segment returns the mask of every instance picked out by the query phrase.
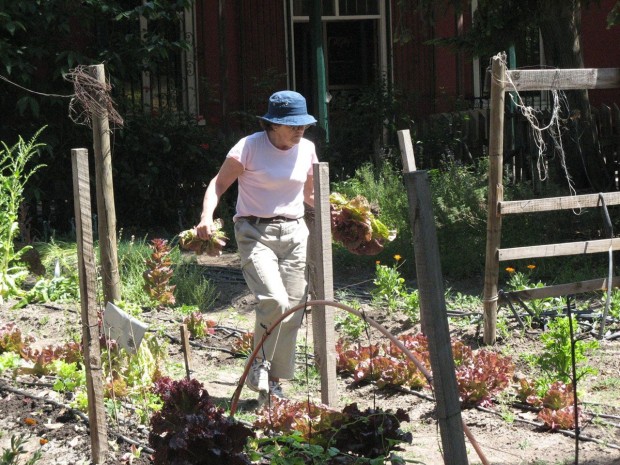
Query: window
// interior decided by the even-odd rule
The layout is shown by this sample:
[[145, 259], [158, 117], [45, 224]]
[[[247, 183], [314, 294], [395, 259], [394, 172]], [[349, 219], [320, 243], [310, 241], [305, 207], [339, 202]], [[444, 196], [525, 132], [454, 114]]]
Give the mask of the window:
[[[378, 16], [380, 11], [379, 6], [379, 0], [322, 0], [322, 16]], [[293, 16], [309, 16], [312, 8], [312, 0], [293, 0]]]

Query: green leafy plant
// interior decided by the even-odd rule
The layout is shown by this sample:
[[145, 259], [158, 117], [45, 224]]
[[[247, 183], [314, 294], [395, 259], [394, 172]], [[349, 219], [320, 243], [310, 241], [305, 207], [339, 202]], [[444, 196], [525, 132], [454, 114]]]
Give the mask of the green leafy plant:
[[[26, 442], [26, 438], [23, 434], [11, 436], [11, 442], [9, 448], [3, 449], [2, 454], [0, 457], [0, 465], [19, 465], [22, 463], [19, 456], [28, 454], [24, 447]], [[42, 453], [41, 449], [37, 449], [24, 463], [24, 465], [35, 465], [42, 457]]]
[[31, 289], [29, 289], [19, 302], [14, 305], [14, 308], [22, 308], [29, 304], [36, 302], [74, 302], [79, 300], [79, 284], [77, 275], [55, 277], [50, 279], [46, 278], [39, 279]]
[[[609, 310], [609, 316], [617, 320], [620, 320], [620, 290], [614, 289], [612, 293], [611, 298]], [[606, 302], [607, 297], [606, 295], [602, 297], [603, 302]], [[617, 9], [620, 11], [620, 4]]]
[[271, 434], [280, 433], [290, 434], [294, 431], [299, 435], [295, 440], [304, 440], [313, 445], [321, 446], [323, 448], [303, 448], [303, 454], [309, 453], [313, 461], [316, 454], [323, 457], [327, 464], [374, 463], [369, 461], [356, 461], [360, 457], [371, 459], [380, 459], [379, 463], [384, 463], [391, 450], [400, 450], [399, 444], [412, 441], [411, 433], [404, 433], [400, 428], [400, 422], [410, 420], [407, 415], [401, 408], [395, 412], [372, 409], [360, 410], [355, 403], [345, 406], [341, 412], [306, 402], [297, 402], [284, 399], [276, 399], [263, 407], [253, 425]]
[[144, 288], [149, 296], [162, 305], [171, 305], [175, 303], [174, 290], [174, 286], [168, 285], [173, 274], [172, 263], [170, 256], [171, 248], [166, 239], [156, 238], [151, 240], [152, 255], [146, 262], [147, 269], [143, 274], [145, 282]]
[[149, 244], [146, 237], [137, 239], [132, 235], [128, 240], [123, 237], [123, 230], [119, 231], [118, 250], [118, 255], [119, 269], [122, 285], [122, 295], [124, 300], [139, 305], [147, 306], [152, 304], [152, 299], [144, 290], [145, 281], [144, 278], [145, 264], [152, 254], [152, 249]]
[[[513, 267], [508, 267], [504, 270], [508, 273], [507, 288], [511, 291], [516, 291], [528, 289], [532, 289], [546, 287], [542, 281], [532, 282], [532, 275], [536, 266], [532, 264], [527, 265], [528, 271], [524, 272], [518, 271]], [[535, 319], [542, 323], [541, 315], [546, 312], [551, 312], [563, 305], [563, 299], [550, 297], [541, 299], [533, 299], [528, 301], [527, 305], [533, 314]], [[531, 317], [527, 320], [531, 322]]]
[[405, 281], [402, 277], [398, 269], [398, 263], [392, 266], [383, 265], [380, 262], [376, 264], [376, 275], [373, 281], [375, 287], [370, 291], [373, 297], [373, 301], [377, 304], [387, 304], [388, 311], [393, 311], [402, 305], [403, 298], [406, 293], [405, 285]]
[[[548, 379], [553, 380], [559, 380], [565, 383], [571, 382], [572, 378], [572, 365], [570, 325], [568, 317], [560, 317], [553, 320], [549, 324], [546, 332], [541, 335], [541, 340], [544, 346], [544, 350], [536, 359], [537, 363], [546, 374]], [[574, 347], [577, 379], [581, 379], [585, 375], [598, 373], [595, 369], [586, 364], [588, 352], [597, 349], [599, 345], [598, 341], [594, 340], [587, 341], [577, 339], [574, 343]], [[573, 320], [574, 327], [577, 327], [577, 321]]]
[[359, 338], [364, 332], [367, 327], [367, 323], [361, 318], [348, 312], [335, 314], [335, 328], [346, 336], [349, 340], [358, 340]]
[[21, 282], [29, 274], [26, 266], [20, 263], [21, 258], [31, 247], [27, 246], [15, 251], [14, 240], [19, 232], [19, 208], [23, 201], [23, 195], [25, 186], [30, 177], [44, 165], [30, 166], [32, 158], [38, 153], [38, 149], [45, 144], [35, 142], [44, 128], [42, 128], [27, 143], [20, 137], [15, 145], [9, 147], [3, 142], [0, 151], [0, 303], [13, 296], [21, 296], [23, 292], [20, 287]]
[[[441, 259], [442, 271], [447, 275], [461, 278], [479, 273], [484, 267], [485, 245], [485, 236], [487, 217], [486, 199], [487, 183], [487, 163], [481, 159], [472, 165], [464, 165], [452, 160], [445, 160], [439, 168], [429, 170], [434, 216]], [[467, 247], [458, 247], [454, 244], [467, 244]]]
[[[143, 339], [136, 353], [130, 353], [107, 341], [102, 354], [105, 396], [111, 400], [126, 399], [135, 406], [127, 415], [135, 415], [137, 421], [143, 424], [148, 423], [150, 416], [161, 408], [161, 401], [151, 390], [153, 384], [164, 375], [163, 367], [167, 357], [167, 346], [161, 343], [159, 339], [152, 334], [146, 334]], [[124, 408], [122, 403], [109, 402], [110, 408], [116, 408], [115, 415]]]
[[52, 371], [56, 374], [56, 379], [53, 385], [53, 389], [58, 392], [63, 393], [73, 392], [79, 388], [85, 386], [86, 382], [86, 376], [84, 368], [76, 363], [68, 363], [61, 360], [54, 360], [52, 363]]
[[361, 255], [376, 255], [383, 250], [385, 243], [394, 240], [397, 231], [390, 229], [378, 219], [375, 213], [377, 208], [372, 206], [364, 196], [358, 195], [352, 199], [347, 199], [344, 195], [333, 191], [330, 195], [331, 229], [334, 240], [340, 243], [350, 252]]
[[55, 346], [49, 345], [45, 346], [40, 349], [35, 349], [28, 347], [22, 354], [23, 358], [32, 363], [32, 367], [27, 370], [24, 367], [24, 371], [28, 371], [38, 376], [46, 375], [56, 371], [57, 367], [53, 367], [53, 362], [57, 361], [78, 364], [83, 362], [83, 353], [81, 344], [74, 341], [70, 341], [60, 345]]
[[175, 304], [183, 306], [194, 306], [204, 312], [212, 308], [220, 294], [217, 286], [204, 275], [204, 269], [200, 266], [194, 263], [177, 263], [174, 268], [174, 274], [169, 282], [176, 287], [174, 287]]
[[5, 352], [0, 355], [0, 374], [4, 373], [4, 372], [9, 370], [13, 370], [21, 366], [21, 358], [18, 353], [12, 352]]
[[213, 223], [214, 228], [210, 237], [203, 241], [196, 233], [195, 229], [186, 230], [179, 233], [179, 245], [182, 250], [194, 252], [197, 255], [205, 254], [216, 257], [221, 255], [223, 249], [226, 244], [228, 239], [222, 229], [223, 223], [221, 219], [216, 219]]
[[202, 339], [206, 338], [210, 335], [216, 334], [214, 328], [218, 325], [215, 321], [207, 319], [202, 313], [198, 312], [194, 312], [184, 318], [183, 322], [187, 325], [188, 330], [193, 338]]
[[[340, 452], [336, 447], [325, 448], [316, 444], [309, 444], [300, 431], [293, 431], [289, 434], [284, 434], [272, 437], [270, 436], [250, 440], [247, 448], [248, 454], [253, 461], [257, 462], [265, 457], [269, 457], [270, 464], [275, 465], [290, 465], [303, 464], [318, 465], [331, 464], [334, 459], [339, 456]], [[337, 463], [347, 463], [342, 460]]]

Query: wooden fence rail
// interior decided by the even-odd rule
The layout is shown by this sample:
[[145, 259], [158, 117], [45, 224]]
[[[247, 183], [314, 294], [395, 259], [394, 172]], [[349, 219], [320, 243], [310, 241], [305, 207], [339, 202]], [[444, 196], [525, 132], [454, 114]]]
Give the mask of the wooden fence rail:
[[[620, 87], [620, 69], [583, 69], [511, 71], [506, 70], [505, 54], [499, 54], [492, 59], [491, 103], [488, 152], [489, 164], [489, 181], [487, 235], [483, 300], [484, 310], [484, 344], [494, 344], [495, 338], [498, 298], [498, 278], [500, 261], [540, 257], [554, 257], [568, 255], [580, 255], [608, 251], [610, 255], [620, 248], [620, 238], [538, 245], [505, 249], [501, 247], [502, 216], [508, 213], [514, 214], [539, 211], [564, 210], [576, 205], [595, 206], [599, 199], [592, 195], [584, 195], [510, 202], [503, 202], [504, 152], [514, 147], [504, 136], [518, 133], [512, 124], [508, 132], [505, 118], [507, 94], [515, 89], [520, 90], [584, 89]], [[617, 104], [612, 107], [603, 106], [592, 111], [594, 124], [592, 126], [598, 150], [588, 156], [601, 156], [605, 166], [617, 179], [620, 131]], [[600, 286], [592, 280], [586, 282], [570, 283], [563, 286], [563, 290]], [[620, 200], [616, 193], [599, 193], [605, 204], [617, 204]], [[558, 291], [558, 286], [546, 290], [554, 293]]]

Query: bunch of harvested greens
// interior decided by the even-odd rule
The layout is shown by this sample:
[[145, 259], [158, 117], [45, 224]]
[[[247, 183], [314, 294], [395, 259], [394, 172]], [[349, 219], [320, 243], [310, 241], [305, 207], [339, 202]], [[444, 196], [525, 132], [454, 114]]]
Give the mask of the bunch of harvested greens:
[[194, 252], [198, 255], [205, 253], [210, 256], [220, 256], [228, 238], [222, 230], [223, 223], [219, 218], [214, 221], [214, 230], [211, 236], [206, 240], [199, 238], [196, 233], [195, 229], [186, 230], [179, 233], [179, 244], [182, 250]]
[[390, 229], [375, 217], [369, 202], [365, 197], [359, 195], [350, 200], [340, 193], [335, 192], [330, 195], [331, 227], [333, 240], [339, 242], [350, 252], [360, 255], [375, 255], [382, 251], [385, 243], [393, 240], [396, 236], [396, 232]]

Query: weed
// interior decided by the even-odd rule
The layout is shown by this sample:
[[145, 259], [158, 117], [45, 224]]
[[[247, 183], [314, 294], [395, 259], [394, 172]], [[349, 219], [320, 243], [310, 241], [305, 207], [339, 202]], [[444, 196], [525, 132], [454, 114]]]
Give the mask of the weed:
[[364, 334], [367, 324], [363, 319], [353, 314], [347, 312], [345, 313], [338, 313], [335, 317], [335, 329], [343, 333], [348, 338], [352, 340], [356, 340]]
[[[27, 454], [24, 446], [26, 442], [26, 437], [22, 434], [15, 436], [11, 436], [11, 443], [9, 448], [3, 450], [0, 459], [0, 465], [20, 465], [20, 456]], [[42, 457], [42, 453], [41, 449], [37, 449], [23, 465], [33, 465], [39, 461]]]
[[204, 312], [212, 308], [220, 294], [216, 286], [204, 276], [199, 266], [192, 264], [177, 264], [174, 269], [174, 275], [169, 282], [174, 286], [174, 294], [177, 305], [181, 305], [196, 306], [200, 311]]
[[31, 159], [38, 153], [38, 149], [44, 145], [35, 141], [44, 128], [40, 128], [29, 142], [25, 142], [20, 136], [17, 143], [9, 148], [3, 141], [0, 151], [0, 303], [11, 297], [23, 295], [20, 285], [28, 274], [28, 268], [19, 261], [25, 253], [33, 247], [27, 246], [15, 251], [14, 240], [19, 232], [19, 208], [23, 201], [23, 194], [26, 183], [33, 174], [44, 165], [29, 166]]
[[143, 275], [145, 268], [145, 262], [149, 257], [151, 250], [145, 238], [137, 241], [133, 235], [129, 241], [123, 240], [119, 240], [117, 247], [119, 260], [119, 269], [122, 282], [122, 294], [124, 300], [140, 305], [148, 305], [152, 302], [148, 295], [143, 291], [144, 281]]
[[[609, 316], [616, 320], [620, 320], [620, 290], [614, 289], [612, 293], [611, 298], [609, 310]], [[602, 299], [604, 303], [607, 299], [606, 294]]]
[[398, 261], [392, 266], [383, 265], [379, 262], [376, 263], [376, 275], [373, 281], [375, 287], [370, 291], [373, 298], [373, 303], [379, 305], [386, 304], [388, 311], [392, 312], [402, 306], [403, 298], [406, 293], [405, 285], [405, 281], [398, 270], [399, 266]]
[[[551, 380], [559, 379], [566, 383], [572, 381], [572, 366], [570, 325], [568, 317], [555, 318], [550, 324], [546, 332], [541, 335], [541, 340], [544, 346], [544, 351], [537, 359], [538, 364]], [[594, 340], [590, 341], [580, 340], [576, 340], [574, 344], [575, 360], [577, 367], [577, 380], [588, 374], [596, 374], [597, 370], [583, 363], [587, 360], [586, 353], [599, 347], [598, 342]], [[572, 321], [575, 326], [577, 326], [577, 321]]]

